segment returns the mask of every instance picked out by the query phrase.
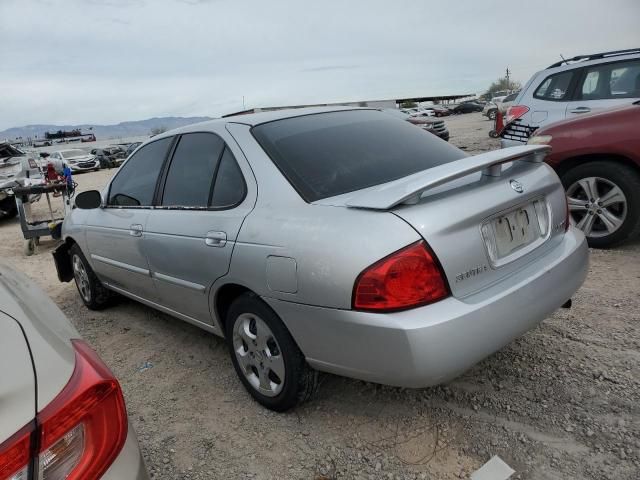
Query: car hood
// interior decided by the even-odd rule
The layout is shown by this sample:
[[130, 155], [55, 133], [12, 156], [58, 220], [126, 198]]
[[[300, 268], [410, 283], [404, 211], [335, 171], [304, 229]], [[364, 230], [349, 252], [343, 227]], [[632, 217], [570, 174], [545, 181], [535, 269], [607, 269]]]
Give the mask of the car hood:
[[437, 122], [441, 122], [444, 121], [435, 117], [411, 117], [406, 121], [408, 121], [413, 124], [418, 125], [433, 124]]
[[65, 157], [64, 160], [69, 162], [74, 161], [78, 162], [82, 161], [86, 161], [93, 160], [94, 156], [95, 155], [88, 154], [74, 157], [68, 157], [70, 158]]
[[36, 386], [33, 366], [27, 342], [20, 326], [12, 317], [0, 312], [0, 444], [34, 419], [36, 412]]
[[[73, 372], [75, 364], [75, 356], [71, 339], [81, 337], [65, 316], [45, 293], [24, 275], [14, 270], [5, 263], [0, 262], [0, 313], [12, 318], [19, 324], [29, 345], [33, 361], [33, 368], [37, 381], [37, 406], [38, 411], [51, 402], [67, 383]], [[0, 332], [0, 351], [6, 350], [4, 332]], [[3, 384], [5, 377], [0, 375]]]

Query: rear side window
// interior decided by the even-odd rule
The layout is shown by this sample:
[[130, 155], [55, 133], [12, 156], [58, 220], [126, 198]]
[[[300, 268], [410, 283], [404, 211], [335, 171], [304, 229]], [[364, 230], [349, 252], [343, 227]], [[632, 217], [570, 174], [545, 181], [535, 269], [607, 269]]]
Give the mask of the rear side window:
[[586, 68], [581, 87], [581, 99], [586, 100], [625, 98], [640, 98], [640, 61], [636, 61], [619, 62], [604, 64]]
[[246, 192], [246, 186], [240, 169], [234, 157], [229, 148], [226, 148], [222, 156], [216, 177], [211, 204], [212, 207], [219, 208], [229, 208], [239, 204], [244, 199]]
[[465, 157], [463, 152], [433, 135], [407, 122], [380, 111], [372, 110], [356, 110], [309, 115], [279, 120], [255, 126], [252, 130], [253, 135], [283, 174], [306, 201], [310, 202], [388, 182]]
[[534, 97], [539, 99], [557, 101], [567, 100], [570, 92], [569, 91], [570, 85], [574, 75], [573, 71], [567, 71], [552, 75], [546, 78], [535, 91]]
[[214, 176], [221, 155], [224, 148], [224, 141], [215, 134], [207, 133], [193, 133], [182, 135], [176, 148], [169, 168], [165, 184], [162, 201], [162, 206], [208, 207]]
[[174, 137], [167, 137], [147, 144], [143, 147], [122, 166], [110, 186], [108, 205], [117, 206], [127, 206], [131, 207], [152, 205], [153, 198], [158, 176]]

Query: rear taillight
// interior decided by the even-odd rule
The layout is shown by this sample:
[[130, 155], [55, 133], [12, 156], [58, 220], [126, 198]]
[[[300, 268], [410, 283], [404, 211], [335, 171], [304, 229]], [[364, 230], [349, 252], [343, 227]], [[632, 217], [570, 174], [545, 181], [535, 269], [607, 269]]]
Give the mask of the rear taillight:
[[506, 113], [505, 120], [505, 125], [510, 123], [520, 118], [529, 111], [529, 107], [522, 105], [513, 105], [508, 108]]
[[419, 241], [388, 256], [372, 265], [363, 271], [356, 280], [353, 295], [353, 308], [357, 310], [380, 311], [396, 311], [415, 307], [435, 302], [449, 296], [448, 286], [441, 268], [434, 254], [430, 250], [424, 241]]
[[[43, 480], [91, 480], [100, 478], [113, 462], [125, 443], [127, 435], [127, 415], [121, 388], [114, 376], [90, 347], [81, 340], [72, 340], [75, 354], [75, 370], [70, 380], [60, 394], [37, 415], [36, 441], [32, 442], [29, 435], [24, 434], [14, 448], [19, 448], [22, 455], [21, 462], [14, 461], [17, 470], [29, 464], [32, 456], [36, 458], [34, 465], [38, 472], [36, 478]], [[14, 475], [4, 465], [4, 450], [0, 449], [0, 480], [4, 480], [8, 475]], [[25, 469], [25, 477], [15, 476], [8, 477], [16, 480], [28, 477]]]
[[21, 429], [0, 445], [0, 479], [17, 480], [26, 480], [28, 477], [28, 471], [31, 454], [31, 436], [34, 429], [34, 425], [30, 424]]

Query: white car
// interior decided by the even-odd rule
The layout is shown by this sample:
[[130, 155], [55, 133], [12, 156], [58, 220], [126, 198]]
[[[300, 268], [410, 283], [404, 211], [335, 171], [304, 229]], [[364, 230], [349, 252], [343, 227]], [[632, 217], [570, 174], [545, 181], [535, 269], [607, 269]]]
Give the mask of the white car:
[[48, 157], [52, 160], [60, 160], [67, 164], [74, 173], [83, 171], [98, 170], [100, 169], [100, 163], [96, 156], [79, 149], [71, 149], [54, 152]]
[[139, 447], [135, 431], [129, 422], [121, 386], [107, 366], [80, 336], [70, 322], [47, 295], [25, 276], [0, 263], [0, 480], [60, 480], [64, 479], [103, 480], [149, 480]]
[[548, 124], [594, 111], [633, 103], [640, 99], [640, 48], [586, 55], [582, 55], [558, 62], [532, 76], [515, 99], [514, 103], [507, 111], [505, 118], [505, 127], [500, 136], [502, 147], [516, 146], [525, 144], [534, 131]]

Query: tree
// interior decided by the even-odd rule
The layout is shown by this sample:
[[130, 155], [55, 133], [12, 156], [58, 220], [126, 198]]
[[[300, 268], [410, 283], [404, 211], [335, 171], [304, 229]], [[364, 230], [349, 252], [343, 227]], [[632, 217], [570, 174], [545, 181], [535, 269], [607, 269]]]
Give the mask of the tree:
[[405, 101], [404, 101], [400, 104], [400, 108], [413, 108], [417, 107], [417, 103], [413, 101], [407, 100]]
[[163, 133], [167, 131], [167, 128], [164, 126], [158, 126], [160, 127], [155, 127], [151, 129], [151, 136], [154, 136]]
[[520, 82], [510, 80], [505, 77], [501, 77], [492, 83], [489, 88], [485, 94], [486, 98], [490, 99], [494, 96], [496, 92], [507, 90], [513, 91], [518, 90], [521, 88]]

